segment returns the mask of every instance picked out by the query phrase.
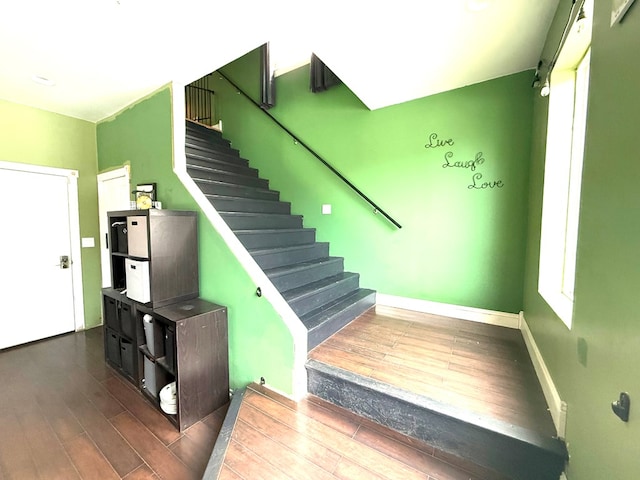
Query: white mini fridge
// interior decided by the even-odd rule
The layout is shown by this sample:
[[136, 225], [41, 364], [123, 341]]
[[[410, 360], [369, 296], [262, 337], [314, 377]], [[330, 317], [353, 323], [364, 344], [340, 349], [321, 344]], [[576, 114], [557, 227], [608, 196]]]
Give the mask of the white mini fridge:
[[127, 297], [141, 303], [147, 303], [151, 301], [150, 288], [149, 261], [145, 260], [139, 260], [125, 259]]

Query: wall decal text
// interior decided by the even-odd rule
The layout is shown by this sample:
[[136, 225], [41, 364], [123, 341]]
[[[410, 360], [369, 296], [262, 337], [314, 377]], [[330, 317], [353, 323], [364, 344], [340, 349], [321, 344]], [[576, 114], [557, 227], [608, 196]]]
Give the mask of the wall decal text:
[[428, 139], [428, 143], [425, 144], [425, 148], [429, 149], [432, 148], [436, 148], [450, 146], [454, 146], [454, 139], [449, 139], [443, 140], [438, 138], [438, 134], [434, 132], [429, 135]]
[[477, 166], [482, 165], [485, 160], [481, 151], [477, 153], [474, 159], [465, 161], [458, 161], [452, 162], [448, 161], [453, 157], [454, 153], [450, 151], [445, 153], [445, 162], [442, 166], [442, 168], [461, 168], [470, 169], [471, 171], [475, 171]]
[[477, 173], [472, 176], [472, 183], [468, 185], [467, 189], [473, 189], [480, 190], [489, 188], [490, 189], [497, 188], [501, 188], [505, 186], [502, 180], [498, 180], [480, 183], [480, 181], [483, 177], [482, 173]]
[[[444, 155], [444, 163], [440, 165], [444, 169], [465, 169], [475, 173], [481, 166], [485, 164], [486, 160], [482, 151], [478, 151], [473, 159], [461, 160], [454, 159], [454, 150], [448, 150]], [[483, 173], [479, 172], [472, 174], [471, 182], [466, 186], [470, 190], [489, 190], [502, 188], [506, 185], [502, 179], [487, 180], [483, 181]], [[441, 137], [437, 132], [433, 132], [428, 135], [427, 143], [424, 146], [425, 149], [432, 149], [453, 147], [455, 143], [454, 139]]]

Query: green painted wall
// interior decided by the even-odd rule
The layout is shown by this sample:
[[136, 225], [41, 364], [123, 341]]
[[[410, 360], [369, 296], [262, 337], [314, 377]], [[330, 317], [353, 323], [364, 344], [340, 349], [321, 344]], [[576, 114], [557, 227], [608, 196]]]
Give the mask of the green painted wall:
[[[293, 349], [291, 335], [281, 319], [265, 299], [256, 297], [254, 284], [205, 217], [201, 213], [198, 223], [199, 233], [200, 297], [228, 307], [229, 323], [230, 382], [232, 388], [237, 388], [259, 379], [262, 375], [270, 385], [287, 393], [292, 393]], [[157, 182], [159, 198], [167, 209], [198, 210], [197, 205], [172, 171], [173, 157], [172, 134], [171, 91], [168, 87], [141, 101], [108, 120], [99, 123], [97, 127], [98, 157], [99, 170], [103, 171], [127, 164], [131, 164], [131, 183]]]
[[[537, 286], [547, 106], [549, 101], [538, 97], [535, 102], [535, 118], [533, 139], [529, 209], [530, 213], [525, 293], [525, 315], [561, 395], [568, 404], [567, 440], [571, 457], [567, 474], [570, 480], [635, 479], [640, 476], [637, 448], [640, 426], [637, 408], [640, 391], [637, 366], [640, 362], [640, 324], [637, 319], [638, 289], [640, 282], [640, 264], [638, 250], [640, 243], [640, 197], [638, 186], [640, 167], [637, 157], [638, 125], [640, 121], [640, 98], [637, 80], [640, 76], [640, 8], [633, 6], [621, 24], [610, 28], [611, 1], [596, 0], [595, 9], [586, 150], [583, 177], [573, 326], [571, 331], [556, 317], [537, 292]], [[571, 3], [561, 2], [544, 51], [547, 59], [556, 47]], [[630, 420], [626, 425], [612, 413], [610, 406], [622, 391], [627, 391], [633, 399]]]
[[[521, 311], [524, 264], [532, 108], [531, 71], [374, 111], [368, 110], [344, 85], [316, 95], [309, 92], [307, 66], [276, 78], [277, 104], [269, 112], [309, 145], [404, 227], [398, 231], [328, 170], [217, 75], [214, 87], [225, 135], [287, 201], [291, 201], [294, 213], [305, 215], [305, 226], [317, 228], [317, 239], [331, 242], [331, 254], [345, 257], [345, 269], [361, 273], [361, 285], [387, 294], [510, 312]], [[258, 84], [258, 51], [253, 51], [221, 70], [257, 100]], [[446, 152], [454, 153], [449, 163], [473, 161], [480, 151], [485, 162], [475, 168], [443, 168]], [[475, 184], [501, 180], [503, 187], [484, 190], [469, 189], [475, 174], [483, 175]], [[425, 149], [433, 132], [442, 140], [453, 139], [453, 146]], [[321, 204], [332, 204], [333, 215], [321, 215]]]
[[[96, 174], [97, 170], [96, 151], [96, 127], [93, 123], [30, 107], [0, 100], [0, 160], [51, 167], [74, 169], [79, 172], [78, 185], [80, 228], [81, 237], [93, 237], [98, 246], [99, 233]], [[85, 327], [89, 328], [101, 324], [101, 309], [99, 292], [101, 287], [100, 256], [99, 246], [81, 250]]]

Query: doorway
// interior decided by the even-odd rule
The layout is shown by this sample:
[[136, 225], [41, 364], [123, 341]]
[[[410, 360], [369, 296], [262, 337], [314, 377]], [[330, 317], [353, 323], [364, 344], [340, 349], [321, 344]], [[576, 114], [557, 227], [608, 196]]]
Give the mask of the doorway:
[[97, 175], [98, 189], [99, 225], [100, 231], [101, 262], [102, 282], [102, 288], [111, 287], [110, 257], [109, 252], [108, 237], [109, 225], [107, 225], [107, 212], [114, 211], [126, 210], [130, 209], [130, 191], [129, 166], [121, 168]]
[[5, 162], [0, 162], [0, 204], [2, 208], [3, 229], [0, 235], [0, 250], [3, 254], [2, 283], [0, 294], [3, 309], [0, 319], [3, 333], [0, 338], [1, 349], [84, 328], [77, 179], [78, 171]]

